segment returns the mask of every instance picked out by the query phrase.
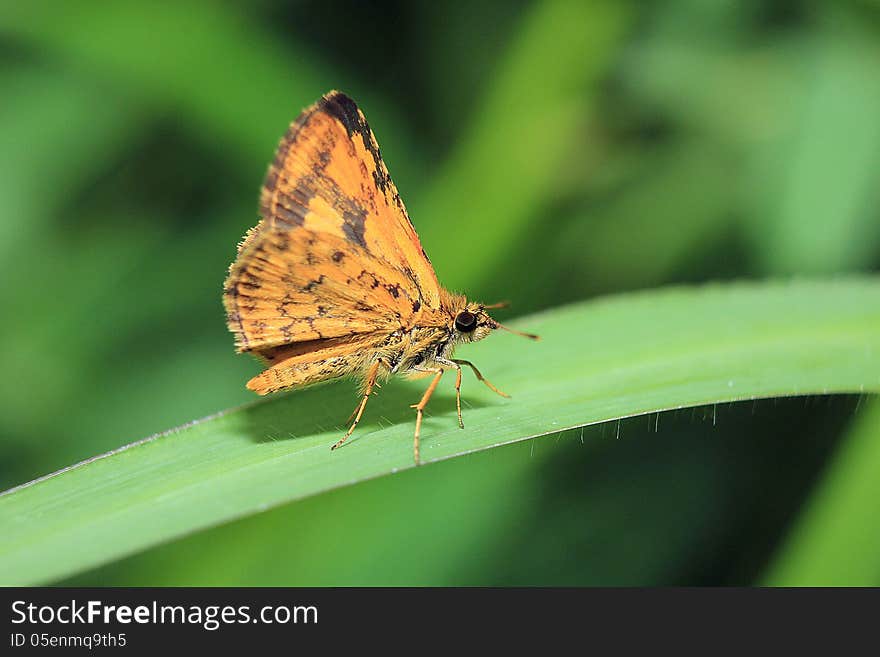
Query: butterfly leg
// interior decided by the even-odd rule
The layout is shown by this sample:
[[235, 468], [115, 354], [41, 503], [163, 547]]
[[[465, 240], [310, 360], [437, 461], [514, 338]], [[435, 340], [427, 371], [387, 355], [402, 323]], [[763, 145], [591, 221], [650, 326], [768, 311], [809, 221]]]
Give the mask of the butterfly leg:
[[485, 384], [490, 390], [503, 397], [509, 398], [510, 396], [497, 388], [483, 376], [474, 364], [467, 360], [453, 359], [453, 362], [460, 366], [461, 365], [465, 365], [471, 368], [478, 380]]
[[460, 394], [462, 378], [462, 372], [460, 364], [454, 360], [448, 360], [441, 358], [437, 358], [436, 362], [444, 367], [456, 369], [456, 384], [455, 382], [457, 412], [459, 425], [461, 429], [464, 429], [461, 407], [461, 394]]
[[420, 464], [419, 440], [421, 424], [423, 417], [423, 411], [436, 388], [444, 372], [442, 368], [430, 369], [424, 371], [434, 372], [435, 374], [429, 386], [426, 390], [419, 403], [411, 406], [417, 410], [417, 416], [414, 437], [414, 458], [416, 465]]
[[349, 418], [349, 422], [353, 416], [354, 420], [345, 435], [336, 443], [331, 447], [331, 451], [336, 449], [342, 445], [349, 437], [353, 432], [359, 422], [376, 381], [379, 366], [381, 361], [377, 360], [370, 368], [368, 372], [365, 391], [362, 399], [358, 406]]
[[460, 428], [464, 430], [461, 407], [461, 393], [460, 393], [462, 377], [462, 371], [460, 365], [456, 365], [456, 381], [455, 385], [456, 393], [456, 401], [458, 420]]

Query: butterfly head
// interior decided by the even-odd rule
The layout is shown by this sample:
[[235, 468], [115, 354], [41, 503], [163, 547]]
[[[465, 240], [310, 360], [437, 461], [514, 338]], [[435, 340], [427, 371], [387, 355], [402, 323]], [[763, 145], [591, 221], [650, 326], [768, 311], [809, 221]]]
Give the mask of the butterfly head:
[[490, 332], [498, 327], [497, 323], [488, 314], [480, 304], [474, 303], [469, 303], [453, 315], [453, 327], [458, 342], [473, 342], [485, 338]]
[[454, 313], [453, 325], [458, 342], [474, 342], [483, 339], [496, 329], [502, 329], [535, 340], [540, 339], [536, 335], [520, 332], [507, 327], [490, 317], [486, 310], [490, 308], [500, 308], [505, 307], [507, 303], [499, 303], [488, 306], [480, 303], [470, 302]]

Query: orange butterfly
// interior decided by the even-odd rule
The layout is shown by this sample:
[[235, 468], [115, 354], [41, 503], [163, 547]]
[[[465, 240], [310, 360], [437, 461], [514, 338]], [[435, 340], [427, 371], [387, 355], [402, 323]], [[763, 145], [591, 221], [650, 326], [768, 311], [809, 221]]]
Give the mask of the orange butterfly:
[[[412, 377], [434, 375], [416, 408], [414, 459], [419, 464], [419, 435], [424, 409], [445, 370], [456, 369], [456, 399], [459, 423], [462, 428], [460, 393], [462, 364], [471, 368], [479, 380], [500, 395], [507, 396], [486, 380], [471, 362], [451, 358], [456, 344], [484, 339], [493, 329], [505, 328], [485, 312], [504, 304], [482, 305], [442, 289], [380, 155], [378, 145], [361, 111], [349, 97], [335, 90], [307, 109], [294, 121], [280, 143], [261, 190], [259, 224], [245, 235], [225, 283], [224, 300], [228, 325], [235, 336], [237, 351], [255, 354], [269, 367], [246, 384], [260, 395], [352, 374], [360, 377], [362, 397], [347, 433], [330, 449], [340, 447], [356, 428], [375, 385], [395, 373]], [[511, 331], [535, 340], [538, 336]]]

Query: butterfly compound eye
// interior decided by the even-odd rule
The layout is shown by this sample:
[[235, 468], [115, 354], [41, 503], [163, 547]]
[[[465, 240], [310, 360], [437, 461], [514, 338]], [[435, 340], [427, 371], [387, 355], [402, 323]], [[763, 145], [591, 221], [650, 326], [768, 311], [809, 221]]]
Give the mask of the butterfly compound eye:
[[458, 331], [467, 333], [471, 332], [476, 328], [477, 322], [476, 315], [467, 311], [463, 311], [456, 316], [455, 321], [455, 327]]

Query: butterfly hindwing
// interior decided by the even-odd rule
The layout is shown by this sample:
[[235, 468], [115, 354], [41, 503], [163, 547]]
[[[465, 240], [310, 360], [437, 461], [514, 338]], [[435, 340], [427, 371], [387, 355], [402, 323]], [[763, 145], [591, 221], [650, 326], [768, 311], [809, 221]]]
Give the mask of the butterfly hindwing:
[[251, 379], [247, 384], [248, 388], [262, 395], [292, 387], [308, 385], [345, 375], [357, 370], [363, 364], [365, 354], [371, 354], [377, 347], [377, 337], [374, 333], [352, 339], [326, 339], [283, 346], [256, 353], [267, 364], [267, 369]]

